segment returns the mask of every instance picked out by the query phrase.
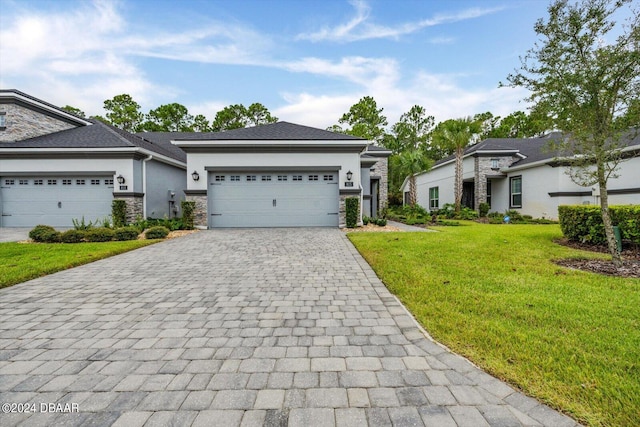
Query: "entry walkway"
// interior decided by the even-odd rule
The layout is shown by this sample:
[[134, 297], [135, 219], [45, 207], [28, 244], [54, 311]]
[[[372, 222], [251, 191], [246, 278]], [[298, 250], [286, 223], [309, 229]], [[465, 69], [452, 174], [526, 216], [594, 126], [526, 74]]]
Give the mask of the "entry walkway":
[[[200, 232], [0, 290], [0, 402], [16, 404], [14, 413], [0, 414], [0, 425], [131, 426], [177, 425], [182, 426], [334, 426], [383, 425], [406, 426], [574, 426], [570, 419], [525, 396], [429, 339], [371, 270], [339, 229], [247, 229]], [[42, 411], [53, 407], [45, 404], [61, 404], [52, 409], [78, 411], [69, 413]], [[36, 413], [23, 413], [28, 402]]]

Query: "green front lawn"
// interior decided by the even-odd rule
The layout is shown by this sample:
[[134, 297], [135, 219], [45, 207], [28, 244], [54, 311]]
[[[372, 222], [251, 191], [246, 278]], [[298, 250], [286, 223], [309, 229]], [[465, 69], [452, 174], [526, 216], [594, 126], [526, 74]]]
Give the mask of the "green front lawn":
[[0, 243], [0, 288], [9, 286], [42, 276], [66, 269], [95, 261], [157, 242], [148, 240], [135, 240], [130, 241], [95, 243], [63, 244], [52, 244], [36, 243], [32, 244], [18, 243]]
[[440, 233], [355, 233], [347, 235], [390, 290], [396, 294], [434, 338], [493, 374], [554, 407], [568, 413], [581, 422], [594, 426], [607, 425], [625, 426], [640, 425], [640, 280], [609, 277], [561, 268], [550, 260], [566, 257], [597, 257], [602, 256], [566, 248], [551, 242], [561, 235], [558, 225], [487, 225], [465, 222], [467, 226], [438, 228]]

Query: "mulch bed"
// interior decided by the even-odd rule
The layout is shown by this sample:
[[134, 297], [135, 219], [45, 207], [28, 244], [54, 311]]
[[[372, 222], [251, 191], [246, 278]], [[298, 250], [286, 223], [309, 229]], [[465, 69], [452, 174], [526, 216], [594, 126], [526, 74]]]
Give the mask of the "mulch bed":
[[[596, 273], [606, 275], [629, 278], [640, 278], [640, 247], [625, 247], [622, 252], [623, 262], [623, 267], [617, 268], [610, 260], [584, 259], [566, 259], [554, 261], [555, 263], [562, 266]], [[608, 253], [608, 249], [605, 247], [569, 241], [563, 238], [556, 241], [559, 244], [577, 249], [601, 253]]]

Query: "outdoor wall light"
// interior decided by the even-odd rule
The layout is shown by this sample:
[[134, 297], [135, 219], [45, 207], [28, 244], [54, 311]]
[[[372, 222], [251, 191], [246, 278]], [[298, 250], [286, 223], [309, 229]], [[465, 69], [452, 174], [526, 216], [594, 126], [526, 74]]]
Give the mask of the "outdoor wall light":
[[125, 183], [125, 179], [122, 175], [118, 175], [117, 178], [117, 182], [121, 185]]
[[346, 173], [347, 180], [350, 181], [352, 180], [353, 174], [350, 170]]
[[197, 171], [193, 170], [195, 171], [191, 174], [193, 180], [196, 181], [198, 181], [200, 177]]

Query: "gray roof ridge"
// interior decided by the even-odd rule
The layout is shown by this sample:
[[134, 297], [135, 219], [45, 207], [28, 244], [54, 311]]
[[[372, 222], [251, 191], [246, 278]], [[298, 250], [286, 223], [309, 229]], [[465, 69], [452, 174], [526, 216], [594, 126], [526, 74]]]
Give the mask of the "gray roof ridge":
[[[112, 126], [97, 119], [90, 119], [90, 120], [93, 124], [94, 125], [100, 125], [104, 127], [104, 128], [126, 144], [127, 145], [133, 147], [137, 147], [134, 143], [130, 141], [114, 129], [113, 130]], [[136, 136], [130, 133], [129, 133], [130, 135], [134, 136]]]

